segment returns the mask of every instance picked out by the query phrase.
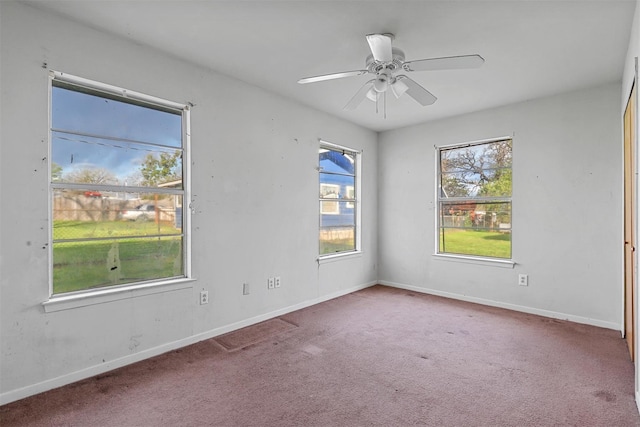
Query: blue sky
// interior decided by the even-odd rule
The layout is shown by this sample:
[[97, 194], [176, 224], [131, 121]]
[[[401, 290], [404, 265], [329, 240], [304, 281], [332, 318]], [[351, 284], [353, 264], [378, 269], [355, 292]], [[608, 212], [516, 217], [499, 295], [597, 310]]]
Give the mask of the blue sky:
[[[181, 147], [182, 129], [182, 119], [180, 115], [105, 98], [54, 86], [52, 94], [52, 131], [52, 161], [62, 167], [64, 174], [87, 168], [100, 168], [107, 169], [122, 182], [137, 173], [144, 157], [149, 153], [172, 152]], [[162, 145], [162, 148], [141, 143], [123, 141], [123, 139]], [[68, 132], [75, 132], [99, 136], [74, 135]], [[113, 140], [103, 137], [118, 138]]]

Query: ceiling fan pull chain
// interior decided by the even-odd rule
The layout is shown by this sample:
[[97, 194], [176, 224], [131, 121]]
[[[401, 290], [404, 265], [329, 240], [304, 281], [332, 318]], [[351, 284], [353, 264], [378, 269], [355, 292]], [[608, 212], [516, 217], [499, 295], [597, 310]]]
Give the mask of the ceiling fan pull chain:
[[383, 92], [384, 99], [383, 100], [383, 118], [386, 119], [386, 95], [387, 91]]

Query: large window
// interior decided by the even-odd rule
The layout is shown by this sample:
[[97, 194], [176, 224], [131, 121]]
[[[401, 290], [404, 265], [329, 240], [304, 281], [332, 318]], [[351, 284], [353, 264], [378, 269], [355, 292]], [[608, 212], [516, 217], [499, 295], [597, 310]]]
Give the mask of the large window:
[[501, 139], [437, 148], [438, 162], [438, 242], [438, 253], [466, 255], [495, 258], [511, 259], [512, 141], [509, 137]]
[[187, 186], [188, 110], [186, 106], [59, 73], [52, 73], [51, 98], [50, 160], [51, 181], [50, 185], [52, 256], [52, 294], [58, 294], [161, 280], [188, 277], [186, 229], [189, 217], [182, 208]]
[[322, 142], [319, 149], [319, 206], [320, 218], [319, 251], [321, 256], [339, 253], [352, 252], [359, 250], [359, 175], [360, 154], [354, 150]]

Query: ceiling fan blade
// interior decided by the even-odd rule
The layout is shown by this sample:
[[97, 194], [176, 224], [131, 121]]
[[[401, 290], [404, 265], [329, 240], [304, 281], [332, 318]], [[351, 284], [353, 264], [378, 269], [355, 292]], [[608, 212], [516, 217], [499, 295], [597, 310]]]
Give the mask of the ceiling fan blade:
[[485, 61], [481, 56], [476, 54], [477, 55], [470, 55], [435, 58], [411, 61], [408, 61], [403, 64], [403, 69], [406, 71], [428, 71], [439, 70], [458, 69], [479, 68]]
[[372, 79], [364, 84], [359, 90], [345, 106], [343, 110], [353, 110], [366, 98], [367, 94], [371, 88], [373, 83], [376, 79]]
[[419, 103], [424, 106], [432, 105], [437, 99], [436, 97], [420, 85], [413, 80], [406, 76], [403, 75], [395, 77], [403, 82], [407, 87], [406, 93]]
[[393, 58], [392, 53], [392, 38], [390, 35], [380, 34], [371, 34], [366, 36], [367, 41], [369, 44], [373, 57], [376, 61], [385, 63], [392, 62]]
[[352, 71], [349, 71], [329, 74], [309, 77], [306, 77], [299, 80], [298, 81], [299, 84], [304, 84], [318, 82], [328, 80], [343, 78], [347, 77], [358, 76], [366, 74], [369, 70], [356, 70]]

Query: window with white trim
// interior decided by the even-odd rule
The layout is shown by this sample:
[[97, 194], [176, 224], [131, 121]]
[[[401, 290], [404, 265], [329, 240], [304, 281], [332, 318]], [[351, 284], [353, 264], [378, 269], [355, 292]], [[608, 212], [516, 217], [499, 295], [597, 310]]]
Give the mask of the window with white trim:
[[319, 210], [320, 214], [319, 247], [320, 256], [354, 252], [360, 250], [359, 235], [360, 224], [359, 201], [359, 184], [360, 152], [347, 148], [321, 141], [319, 152]]
[[183, 200], [188, 184], [188, 142], [189, 108], [183, 105], [57, 72], [52, 72], [51, 85], [50, 149], [51, 261], [51, 293], [55, 295], [188, 277], [188, 210], [183, 209]]
[[437, 252], [441, 254], [454, 254], [493, 258], [511, 259], [511, 235], [512, 180], [512, 141], [509, 137], [491, 140], [436, 148], [438, 162], [437, 175], [438, 189], [437, 194], [438, 212], [437, 223], [438, 233]]

